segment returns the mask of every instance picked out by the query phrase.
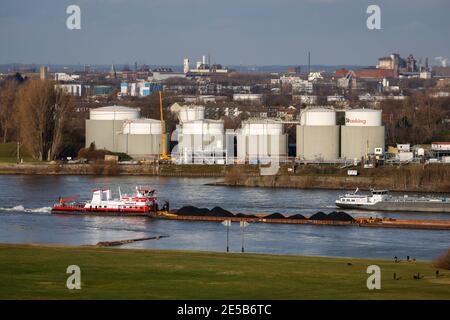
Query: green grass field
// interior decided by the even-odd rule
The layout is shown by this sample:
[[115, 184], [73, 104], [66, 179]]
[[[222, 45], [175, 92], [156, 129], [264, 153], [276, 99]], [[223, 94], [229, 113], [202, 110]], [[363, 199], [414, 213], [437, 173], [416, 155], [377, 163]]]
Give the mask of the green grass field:
[[[376, 260], [264, 255], [254, 254], [192, 252], [184, 251], [132, 250], [89, 247], [67, 247], [27, 245], [0, 245], [0, 299], [450, 299], [450, 270], [441, 270], [442, 277], [435, 278], [435, 269], [427, 262], [407, 262], [395, 263], [390, 261]], [[382, 273], [381, 290], [368, 290], [366, 286], [367, 276], [366, 267], [373, 264], [380, 266]], [[82, 290], [67, 290], [66, 285], [67, 276], [66, 268], [73, 264], [81, 267]], [[414, 272], [418, 272], [425, 277], [420, 280], [413, 279]], [[400, 280], [392, 279], [395, 271]]]
[[[16, 163], [17, 161], [17, 147], [16, 143], [0, 143], [0, 163]], [[20, 157], [25, 161], [35, 161], [26, 151], [22, 149], [20, 153]]]

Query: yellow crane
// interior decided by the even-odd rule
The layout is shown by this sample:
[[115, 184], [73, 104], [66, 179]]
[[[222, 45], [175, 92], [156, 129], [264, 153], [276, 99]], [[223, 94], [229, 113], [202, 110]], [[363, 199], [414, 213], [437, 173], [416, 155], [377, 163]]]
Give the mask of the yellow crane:
[[161, 156], [160, 160], [165, 161], [166, 161], [170, 160], [170, 156], [168, 156], [166, 151], [165, 134], [165, 129], [163, 112], [162, 95], [162, 91], [159, 91], [160, 108], [161, 126], [161, 147], [162, 149]]

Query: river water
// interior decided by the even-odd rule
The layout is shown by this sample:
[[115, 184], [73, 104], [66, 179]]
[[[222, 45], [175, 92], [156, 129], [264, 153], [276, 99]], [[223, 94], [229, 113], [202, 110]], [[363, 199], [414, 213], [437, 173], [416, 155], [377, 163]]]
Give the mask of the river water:
[[[329, 212], [335, 210], [334, 199], [345, 191], [226, 187], [206, 185], [216, 180], [207, 178], [121, 177], [65, 176], [4, 176], [0, 177], [0, 243], [34, 243], [80, 245], [90, 245], [98, 242], [130, 239], [156, 235], [168, 235], [160, 240], [149, 240], [121, 246], [123, 248], [146, 248], [221, 251], [226, 250], [226, 228], [218, 222], [196, 222], [157, 220], [141, 217], [101, 217], [50, 215], [51, 206], [60, 195], [64, 197], [79, 195], [81, 199], [89, 199], [92, 188], [109, 187], [117, 194], [119, 185], [123, 193], [132, 191], [135, 185], [145, 185], [155, 188], [160, 200], [170, 200], [171, 209], [187, 205], [210, 208], [218, 206], [237, 213], [274, 213], [312, 215], [318, 211]], [[431, 260], [446, 250], [450, 244], [450, 231], [370, 228], [326, 226], [263, 224], [254, 223], [245, 229], [244, 244], [246, 252], [280, 254], [373, 258], [413, 257], [420, 260]], [[393, 213], [383, 213], [356, 211], [346, 211], [354, 216], [409, 218], [449, 220], [449, 214]], [[234, 223], [230, 230], [230, 251], [241, 252], [242, 236], [238, 223]]]

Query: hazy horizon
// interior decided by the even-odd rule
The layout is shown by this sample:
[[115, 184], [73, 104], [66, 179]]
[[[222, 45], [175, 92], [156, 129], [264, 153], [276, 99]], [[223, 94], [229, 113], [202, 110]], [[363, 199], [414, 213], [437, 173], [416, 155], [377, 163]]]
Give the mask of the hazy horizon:
[[[0, 0], [0, 39], [2, 46], [0, 53], [0, 64], [24, 63], [29, 64], [75, 65], [84, 64], [99, 65], [144, 63], [150, 65], [181, 65], [184, 57], [189, 58], [192, 65], [204, 55], [210, 54], [212, 63], [240, 66], [283, 66], [307, 64], [307, 52], [311, 51], [311, 65], [347, 65], [371, 66], [376, 64], [378, 58], [396, 52], [406, 56], [412, 53], [417, 60], [429, 58], [430, 65], [435, 65], [437, 56], [450, 57], [450, 44], [447, 38], [450, 33], [450, 0], [380, 0], [375, 3], [365, 0], [230, 0], [225, 2], [212, 0], [80, 0], [76, 1], [58, 0], [14, 0]], [[81, 30], [69, 30], [66, 26], [66, 7], [72, 4], [80, 5], [81, 11]], [[381, 30], [369, 30], [366, 26], [367, 15], [366, 10], [371, 3], [381, 6]]]

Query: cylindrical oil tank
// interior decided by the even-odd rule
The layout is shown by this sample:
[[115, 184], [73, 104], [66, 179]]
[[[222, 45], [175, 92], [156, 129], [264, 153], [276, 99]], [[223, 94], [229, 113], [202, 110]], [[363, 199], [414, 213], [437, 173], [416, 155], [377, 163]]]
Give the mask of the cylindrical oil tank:
[[186, 122], [182, 124], [182, 134], [198, 134], [202, 135], [215, 134], [224, 134], [224, 122], [220, 120], [198, 120], [196, 121], [192, 121]]
[[205, 107], [201, 106], [184, 106], [180, 108], [179, 113], [179, 118], [180, 122], [184, 122], [202, 120], [205, 118]]
[[237, 141], [237, 158], [239, 162], [260, 163], [266, 163], [270, 162], [272, 157], [283, 157], [287, 156], [287, 136], [284, 132], [282, 123], [275, 121], [254, 119], [243, 122], [240, 130], [236, 133]]
[[296, 155], [297, 159], [306, 160], [333, 161], [339, 158], [339, 149], [340, 133], [339, 126], [335, 125], [297, 125], [296, 130]]
[[225, 139], [224, 122], [220, 120], [197, 120], [182, 123], [179, 128], [179, 141], [178, 148], [181, 162], [186, 163], [191, 163], [192, 160], [195, 163], [210, 163], [216, 161], [223, 161], [223, 157], [225, 152]]
[[242, 125], [241, 133], [245, 135], [278, 135], [283, 134], [283, 128], [282, 123], [271, 121], [261, 121], [257, 122], [253, 121], [244, 121]]
[[366, 155], [373, 154], [375, 153], [375, 148], [385, 148], [385, 129], [382, 125], [381, 116], [381, 110], [365, 109], [354, 109], [346, 111], [345, 115], [346, 125], [341, 127], [341, 158], [350, 159], [360, 159]]
[[116, 120], [116, 121], [120, 120], [139, 119], [140, 115], [140, 110], [137, 108], [131, 108], [123, 106], [106, 106], [108, 107], [103, 107], [92, 109], [90, 111], [90, 120]]
[[125, 121], [123, 125], [123, 134], [148, 134], [153, 135], [162, 133], [161, 122], [160, 120], [150, 119], [140, 119], [138, 120], [133, 120]]
[[336, 112], [331, 109], [323, 107], [318, 108], [308, 108], [301, 113], [301, 125], [308, 126], [336, 126]]
[[348, 126], [382, 126], [382, 110], [366, 109], [352, 109], [345, 112], [345, 125]]

